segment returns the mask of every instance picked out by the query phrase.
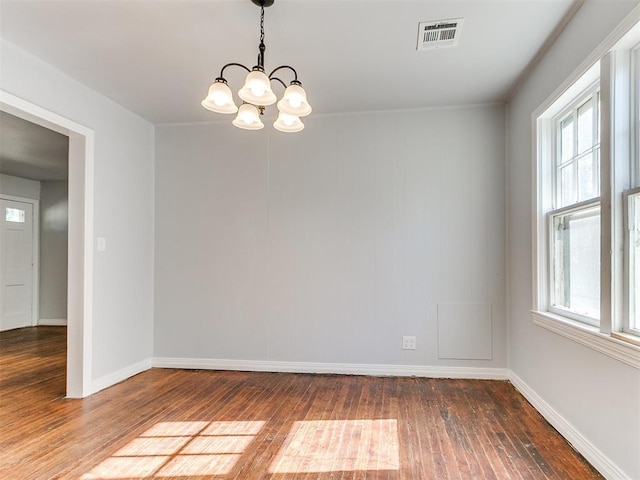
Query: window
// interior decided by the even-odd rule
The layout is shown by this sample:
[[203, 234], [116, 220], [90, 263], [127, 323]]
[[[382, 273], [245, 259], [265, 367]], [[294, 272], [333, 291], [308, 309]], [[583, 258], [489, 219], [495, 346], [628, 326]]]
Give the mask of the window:
[[632, 162], [632, 176], [636, 187], [640, 186], [640, 45], [633, 48], [631, 71], [632, 69], [632, 83], [635, 88], [632, 88], [633, 104], [633, 123], [632, 129], [634, 132], [634, 137], [633, 141], [634, 151], [634, 162]]
[[624, 204], [627, 210], [626, 221], [626, 247], [625, 251], [628, 261], [628, 296], [627, 300], [628, 312], [628, 318], [624, 325], [623, 330], [628, 333], [640, 336], [640, 46], [636, 46], [632, 50], [631, 67], [632, 77], [632, 94], [634, 98], [632, 115], [633, 115], [632, 129], [635, 133], [632, 141], [633, 149], [631, 169], [632, 187], [626, 192]]
[[5, 212], [5, 221], [15, 223], [25, 223], [25, 210], [14, 208], [6, 207]]
[[[546, 162], [553, 163], [554, 188], [552, 205], [556, 207], [548, 213], [548, 218], [551, 244], [549, 249], [550, 273], [549, 283], [550, 291], [550, 311], [596, 326], [600, 317], [600, 212], [599, 203], [600, 177], [599, 173], [600, 143], [599, 113], [600, 109], [598, 84], [592, 86], [575, 101], [551, 119], [551, 127], [556, 144]], [[551, 142], [553, 138], [544, 139]]]
[[535, 179], [535, 289], [533, 316], [536, 324], [596, 349], [640, 369], [640, 23], [639, 23], [601, 52], [600, 60], [583, 70], [583, 74], [559, 87], [557, 93], [534, 113], [536, 174]]
[[551, 213], [550, 218], [552, 233], [552, 249], [551, 253], [552, 271], [552, 296], [551, 311], [597, 326], [600, 315], [600, 209], [599, 204], [562, 213]]
[[600, 148], [599, 127], [599, 92], [595, 91], [580, 101], [578, 105], [564, 114], [556, 124], [558, 139], [558, 148], [556, 156], [556, 170], [557, 194], [556, 204], [561, 207], [597, 197], [599, 193], [599, 152]]
[[628, 230], [629, 234], [628, 238], [629, 272], [629, 321], [624, 330], [631, 334], [640, 335], [640, 189], [636, 189], [633, 193], [628, 196], [628, 218], [629, 226]]

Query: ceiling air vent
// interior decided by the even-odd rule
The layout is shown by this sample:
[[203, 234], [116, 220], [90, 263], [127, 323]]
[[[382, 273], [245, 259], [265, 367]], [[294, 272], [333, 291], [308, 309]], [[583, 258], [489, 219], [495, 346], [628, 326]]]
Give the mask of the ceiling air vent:
[[423, 50], [452, 47], [457, 46], [460, 38], [462, 26], [464, 22], [464, 18], [423, 22], [419, 23], [419, 28], [417, 44], [417, 51]]

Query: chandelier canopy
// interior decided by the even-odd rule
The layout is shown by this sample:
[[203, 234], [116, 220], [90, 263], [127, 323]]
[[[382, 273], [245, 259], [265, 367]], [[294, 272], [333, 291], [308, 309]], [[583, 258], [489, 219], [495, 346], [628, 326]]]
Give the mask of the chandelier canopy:
[[[298, 79], [296, 70], [292, 67], [287, 65], [278, 66], [267, 75], [264, 66], [264, 59], [266, 47], [264, 41], [264, 8], [272, 5], [275, 0], [250, 0], [261, 9], [260, 22], [260, 40], [257, 64], [250, 69], [241, 63], [228, 63], [222, 67], [220, 74], [209, 88], [207, 96], [201, 103], [203, 107], [216, 113], [229, 114], [238, 114], [232, 123], [237, 127], [248, 130], [258, 130], [264, 127], [261, 119], [266, 107], [277, 102], [279, 114], [273, 125], [277, 130], [288, 133], [300, 131], [305, 127], [300, 118], [310, 114], [312, 109], [307, 100], [306, 93]], [[238, 97], [243, 101], [239, 108], [235, 103], [232, 92], [224, 76], [225, 69], [232, 66], [242, 68], [248, 72], [244, 84], [238, 92]], [[282, 85], [285, 90], [282, 98], [278, 101], [270, 86], [273, 81]], [[292, 73], [293, 77], [288, 86], [276, 73], [288, 70]]]

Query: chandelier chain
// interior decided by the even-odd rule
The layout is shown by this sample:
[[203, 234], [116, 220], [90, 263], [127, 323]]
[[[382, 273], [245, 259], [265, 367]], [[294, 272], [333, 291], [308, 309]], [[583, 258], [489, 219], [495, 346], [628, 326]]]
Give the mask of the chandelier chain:
[[264, 43], [264, 8], [265, 7], [261, 6], [260, 29], [261, 32], [260, 39], [261, 44]]

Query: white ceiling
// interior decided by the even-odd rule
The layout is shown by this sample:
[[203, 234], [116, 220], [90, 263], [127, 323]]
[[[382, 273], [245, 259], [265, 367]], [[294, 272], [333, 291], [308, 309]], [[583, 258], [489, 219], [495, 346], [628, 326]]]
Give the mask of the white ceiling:
[[[316, 113], [356, 112], [502, 102], [537, 52], [571, 8], [574, 0], [278, 0], [265, 11], [266, 70], [285, 63], [295, 67]], [[239, 62], [251, 67], [256, 59], [259, 36], [259, 9], [248, 0], [209, 0], [47, 1], [1, 0], [0, 36], [156, 124], [218, 120], [220, 116], [202, 109], [199, 103], [224, 63]], [[415, 47], [419, 21], [465, 17], [460, 44], [455, 48], [417, 52]], [[230, 69], [226, 75], [233, 90], [238, 90], [245, 74], [239, 69]], [[281, 87], [273, 84], [278, 96]]]

